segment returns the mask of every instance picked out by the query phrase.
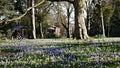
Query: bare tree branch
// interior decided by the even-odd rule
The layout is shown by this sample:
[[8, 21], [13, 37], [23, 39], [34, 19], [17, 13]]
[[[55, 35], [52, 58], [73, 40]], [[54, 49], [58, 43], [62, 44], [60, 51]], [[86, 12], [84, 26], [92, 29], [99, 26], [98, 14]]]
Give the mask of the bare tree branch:
[[42, 1], [35, 5], [31, 7], [27, 8], [26, 12], [18, 17], [6, 20], [1, 20], [0, 23], [5, 22], [5, 23], [16, 20], [20, 19], [26, 15], [28, 11], [29, 11], [33, 8], [38, 6], [45, 2], [45, 0], [42, 0]]
[[68, 28], [62, 21], [61, 23], [66, 30], [68, 29]]
[[62, 1], [66, 1], [70, 3], [74, 3], [74, 0], [46, 0], [48, 1], [52, 1], [57, 2]]

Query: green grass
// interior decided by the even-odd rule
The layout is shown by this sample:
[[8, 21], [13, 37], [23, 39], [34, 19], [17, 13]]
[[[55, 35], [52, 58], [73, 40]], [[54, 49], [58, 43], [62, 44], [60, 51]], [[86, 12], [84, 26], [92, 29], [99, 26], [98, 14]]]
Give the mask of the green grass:
[[84, 43], [77, 41], [66, 40], [62, 40], [62, 42], [56, 42], [49, 40], [43, 40], [39, 42], [28, 42], [24, 41], [20, 42], [16, 42], [10, 41], [6, 43], [4, 42], [1, 43], [5, 45], [0, 45], [0, 51], [2, 52], [11, 52], [8, 54], [4, 54], [0, 55], [0, 68], [5, 68], [3, 67], [10, 68], [19, 68], [17, 67], [24, 68], [116, 68], [120, 66], [120, 42], [114, 42], [116, 43], [111, 42], [103, 43], [90, 43], [84, 42]]

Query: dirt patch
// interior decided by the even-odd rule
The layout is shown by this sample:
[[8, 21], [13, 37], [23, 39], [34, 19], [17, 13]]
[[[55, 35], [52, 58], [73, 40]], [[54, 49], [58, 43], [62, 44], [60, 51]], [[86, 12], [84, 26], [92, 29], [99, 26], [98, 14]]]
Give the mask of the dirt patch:
[[0, 51], [0, 56], [9, 55], [17, 53], [18, 52], [12, 52]]
[[6, 55], [13, 54], [11, 52], [0, 52], [0, 55]]

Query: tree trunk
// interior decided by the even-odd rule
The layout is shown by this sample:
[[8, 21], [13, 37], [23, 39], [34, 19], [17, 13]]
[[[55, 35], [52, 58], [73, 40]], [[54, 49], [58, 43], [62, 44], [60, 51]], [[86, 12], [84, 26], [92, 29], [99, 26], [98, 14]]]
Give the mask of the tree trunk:
[[80, 27], [78, 22], [79, 14], [78, 16], [79, 11], [78, 13], [79, 9], [77, 1], [78, 3], [78, 0], [75, 0], [75, 3], [73, 4], [75, 9], [74, 8], [75, 12], [75, 18], [74, 16], [75, 20], [75, 28], [73, 36], [75, 36], [72, 38], [80, 39], [80, 30], [79, 32]]
[[102, 29], [101, 27], [102, 31], [103, 37], [105, 37], [105, 31], [104, 24], [103, 15], [103, 11], [101, 5], [100, 6], [100, 15], [101, 25]]
[[39, 23], [39, 28], [40, 38], [43, 38], [42, 26], [42, 23]]
[[104, 22], [103, 17], [103, 13], [101, 13], [101, 19], [102, 29], [103, 37], [105, 37], [105, 33]]
[[88, 7], [87, 14], [87, 26], [88, 34], [90, 34], [91, 23], [90, 16], [90, 11]]
[[70, 10], [70, 4], [68, 2], [67, 13], [68, 17], [67, 20], [68, 18], [67, 29], [67, 38], [70, 38], [70, 33], [69, 29], [70, 21], [70, 13], [71, 15]]
[[67, 38], [70, 38], [69, 28], [68, 30], [67, 28]]
[[79, 38], [84, 39], [88, 39], [89, 37], [87, 33], [87, 30], [85, 24], [84, 10], [85, 2], [85, 0], [75, 0], [74, 6], [75, 8], [75, 34], [74, 32], [76, 39], [81, 39]]
[[[31, 28], [32, 32], [32, 39], [36, 39], [36, 34], [35, 21], [35, 10], [36, 9], [32, 8], [31, 13], [32, 14], [31, 17], [32, 22], [31, 20], [32, 24], [31, 23], [32, 30]], [[34, 6], [34, 0], [31, 0], [32, 4], [31, 2], [31, 5]]]
[[88, 5], [86, 6], [88, 6], [87, 11], [87, 24], [88, 34], [90, 34], [91, 24], [91, 18], [92, 6], [90, 2], [91, 1], [88, 1]]
[[91, 29], [90, 23], [91, 25], [90, 19], [90, 15], [87, 20], [89, 21], [87, 21], [88, 23], [88, 35], [90, 32], [90, 27]]
[[75, 25], [74, 36], [73, 34], [74, 38], [78, 39], [82, 38], [80, 39], [88, 39], [89, 37], [87, 33], [87, 30], [85, 25], [84, 12], [85, 0], [73, 0], [75, 1], [71, 0], [73, 1], [69, 0], [48, 0], [51, 1], [58, 1], [56, 2], [62, 1], [66, 1], [72, 3], [73, 3], [75, 11]]

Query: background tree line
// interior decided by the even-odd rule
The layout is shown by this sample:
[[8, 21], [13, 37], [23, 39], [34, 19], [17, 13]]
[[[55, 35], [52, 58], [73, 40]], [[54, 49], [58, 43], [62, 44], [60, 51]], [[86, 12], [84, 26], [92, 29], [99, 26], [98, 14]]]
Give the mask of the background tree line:
[[[120, 0], [80, 0], [47, 0], [38, 6], [36, 7], [33, 6], [41, 2], [43, 1], [41, 0], [0, 0], [0, 16], [1, 20], [0, 27], [0, 34], [3, 35], [10, 37], [13, 31], [14, 31], [13, 29], [16, 25], [20, 25], [24, 26], [25, 30], [25, 37], [28, 38], [34, 39], [39, 38], [47, 38], [48, 32], [48, 27], [55, 26], [56, 23], [61, 29], [61, 36], [58, 37], [65, 37], [70, 38], [72, 33], [74, 38], [79, 39], [85, 39], [89, 38], [89, 36], [101, 35], [104, 37], [108, 36], [106, 37], [120, 36], [120, 29], [119, 25], [120, 19]], [[29, 7], [30, 7], [32, 6], [31, 10], [27, 12], [27, 14], [19, 19], [17, 19], [13, 21], [5, 22], [9, 19], [11, 19], [19, 16], [25, 13]], [[70, 29], [71, 17], [74, 23], [74, 30], [71, 34]], [[74, 13], [74, 16], [71, 14]]]

